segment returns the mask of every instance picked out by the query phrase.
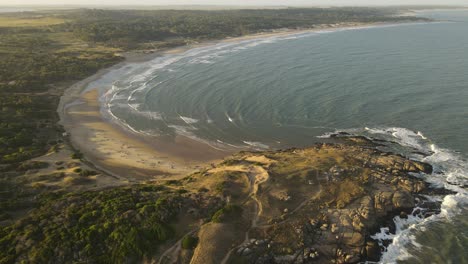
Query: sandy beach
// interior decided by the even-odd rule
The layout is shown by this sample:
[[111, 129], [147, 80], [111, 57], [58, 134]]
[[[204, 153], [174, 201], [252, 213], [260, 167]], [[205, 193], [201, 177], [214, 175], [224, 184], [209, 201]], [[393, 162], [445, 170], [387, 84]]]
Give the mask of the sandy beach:
[[211, 151], [204, 146], [198, 146], [198, 142], [185, 141], [181, 138], [174, 142], [164, 142], [157, 140], [150, 142], [146, 139], [133, 135], [114, 124], [110, 123], [101, 116], [97, 89], [80, 94], [79, 101], [64, 107], [64, 118], [62, 122], [69, 134], [72, 145], [83, 153], [86, 160], [92, 163], [98, 168], [114, 176], [127, 179], [131, 181], [150, 180], [156, 177], [171, 178], [185, 175], [200, 168], [207, 163], [221, 158], [227, 154]]
[[99, 87], [88, 87], [91, 82], [97, 80], [110, 71], [124, 67], [127, 63], [144, 62], [166, 54], [173, 54], [182, 53], [193, 48], [225, 42], [234, 42], [251, 39], [297, 34], [332, 28], [339, 28], [363, 26], [368, 24], [346, 24], [326, 25], [310, 29], [291, 30], [285, 29], [214, 41], [208, 41], [192, 45], [174, 48], [163, 51], [147, 53], [130, 53], [124, 55], [125, 61], [107, 69], [103, 69], [94, 75], [79, 82], [67, 89], [61, 99], [58, 110], [62, 124], [65, 129], [73, 147], [83, 153], [85, 160], [91, 163], [99, 169], [116, 177], [130, 181], [135, 181], [179, 178], [214, 163], [218, 162], [235, 151], [216, 149], [206, 144], [181, 136], [173, 138], [161, 138], [145, 136], [131, 132], [103, 117], [100, 111], [99, 96]]

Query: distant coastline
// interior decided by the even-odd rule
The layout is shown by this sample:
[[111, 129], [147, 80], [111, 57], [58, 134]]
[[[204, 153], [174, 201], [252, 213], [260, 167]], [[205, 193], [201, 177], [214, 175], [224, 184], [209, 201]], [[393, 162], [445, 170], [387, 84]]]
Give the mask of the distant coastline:
[[25, 8], [19, 7], [12, 7], [0, 6], [0, 13], [7, 13], [24, 12], [35, 11], [38, 9], [23, 7]]

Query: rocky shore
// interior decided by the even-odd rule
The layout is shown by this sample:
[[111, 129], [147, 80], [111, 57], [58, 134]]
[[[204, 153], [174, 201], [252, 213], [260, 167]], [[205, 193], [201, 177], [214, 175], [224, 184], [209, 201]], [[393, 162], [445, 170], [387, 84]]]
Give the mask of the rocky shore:
[[[217, 236], [224, 237], [234, 229], [234, 223], [250, 223], [250, 227], [236, 228], [243, 235], [229, 237], [232, 246], [229, 251], [225, 246], [216, 247], [209, 251], [196, 250], [191, 263], [220, 263], [223, 255], [223, 263], [356, 263], [364, 261], [378, 261], [388, 241], [376, 241], [371, 236], [385, 226], [388, 234], [395, 232], [394, 217], [406, 218], [411, 214], [423, 218], [440, 212], [440, 204], [426, 200], [425, 195], [446, 194], [447, 190], [431, 188], [428, 183], [417, 177], [419, 173], [431, 174], [432, 165], [408, 159], [403, 156], [378, 150], [376, 144], [365, 138], [347, 137], [342, 144], [319, 144], [313, 147], [304, 149], [295, 149], [273, 152], [244, 152], [201, 174], [190, 177], [192, 181], [216, 180], [221, 171], [230, 174], [239, 173], [248, 178], [251, 185], [244, 197], [250, 197], [250, 201], [243, 201], [244, 213], [237, 218], [230, 216], [228, 223], [221, 226], [206, 225], [201, 227], [199, 247], [205, 248], [207, 244], [228, 243], [217, 240]], [[223, 179], [223, 195], [227, 201], [240, 202], [228, 187], [236, 185]], [[202, 234], [210, 233], [209, 237]]]

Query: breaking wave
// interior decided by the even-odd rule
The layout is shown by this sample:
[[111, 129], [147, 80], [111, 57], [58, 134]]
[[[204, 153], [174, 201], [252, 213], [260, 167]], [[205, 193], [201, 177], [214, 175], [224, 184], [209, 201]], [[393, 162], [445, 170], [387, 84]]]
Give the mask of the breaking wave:
[[428, 225], [437, 221], [446, 221], [450, 222], [455, 216], [468, 214], [468, 193], [466, 188], [468, 184], [468, 164], [465, 159], [453, 151], [439, 147], [420, 131], [413, 131], [405, 128], [395, 127], [378, 127], [372, 128], [366, 127], [364, 128], [358, 128], [338, 130], [319, 136], [321, 138], [328, 138], [334, 135], [353, 135], [364, 136], [374, 140], [382, 140], [385, 142], [393, 143], [398, 147], [402, 146], [407, 149], [398, 148], [399, 151], [406, 150], [404, 154], [413, 159], [428, 163], [433, 166], [433, 173], [429, 175], [423, 174], [415, 175], [423, 179], [435, 187], [442, 187], [455, 192], [455, 194], [446, 195], [445, 197], [429, 197], [427, 198], [441, 202], [441, 213], [430, 216], [425, 218], [422, 214], [414, 213], [425, 208], [415, 208], [413, 214], [409, 215], [407, 219], [403, 219], [397, 216], [393, 219], [396, 229], [395, 234], [390, 233], [388, 227], [382, 227], [380, 231], [371, 237], [379, 241], [383, 247], [383, 241], [388, 240], [393, 241], [386, 248], [380, 263], [396, 263], [399, 261], [411, 259], [412, 255], [408, 250], [410, 244], [413, 248], [423, 250], [421, 244], [417, 242], [416, 234], [428, 231]]

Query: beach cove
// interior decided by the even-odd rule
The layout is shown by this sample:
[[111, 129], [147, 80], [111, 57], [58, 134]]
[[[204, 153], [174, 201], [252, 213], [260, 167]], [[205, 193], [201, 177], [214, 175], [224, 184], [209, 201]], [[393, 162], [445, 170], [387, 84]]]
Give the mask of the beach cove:
[[[73, 85], [67, 89], [62, 97], [58, 110], [63, 125], [69, 136], [71, 144], [84, 155], [85, 159], [99, 169], [119, 178], [129, 179], [134, 181], [155, 179], [154, 177], [167, 179], [184, 176], [201, 168], [220, 161], [224, 158], [243, 149], [249, 149], [249, 145], [243, 148], [224, 146], [220, 148], [205, 142], [200, 142], [184, 135], [178, 135], [174, 138], [162, 137], [156, 137], [139, 133], [120, 124], [102, 109], [102, 98], [111, 88], [106, 86], [113, 81], [108, 79], [115, 72], [115, 80], [130, 65], [137, 65], [143, 63], [149, 63], [153, 60], [160, 57], [182, 54], [194, 49], [239, 42], [300, 35], [326, 30], [342, 30], [381, 25], [381, 23], [367, 25], [356, 23], [351, 24], [322, 26], [312, 29], [291, 30], [287, 29], [255, 34], [216, 41], [211, 41], [149, 53], [129, 53], [123, 54], [125, 61], [103, 70]], [[98, 84], [104, 79], [102, 87]], [[129, 175], [135, 176], [134, 180]]]

